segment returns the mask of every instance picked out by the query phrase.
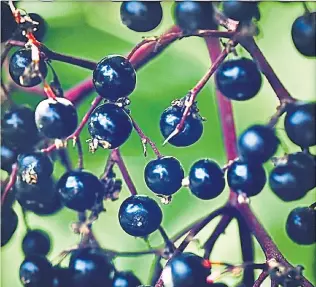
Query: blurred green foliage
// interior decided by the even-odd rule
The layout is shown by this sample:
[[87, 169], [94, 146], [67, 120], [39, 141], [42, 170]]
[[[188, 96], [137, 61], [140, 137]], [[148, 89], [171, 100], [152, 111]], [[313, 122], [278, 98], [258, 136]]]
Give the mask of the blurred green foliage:
[[[192, 163], [199, 158], [208, 157], [216, 160], [221, 164], [226, 163], [214, 91], [214, 82], [209, 83], [203, 90], [198, 98], [201, 115], [207, 118], [202, 139], [189, 148], [161, 147], [162, 139], [159, 130], [159, 116], [173, 99], [181, 97], [200, 79], [210, 63], [205, 45], [202, 39], [189, 39], [180, 40], [138, 73], [137, 88], [131, 96], [132, 103], [130, 107], [134, 118], [142, 128], [160, 147], [163, 154], [176, 156], [188, 171]], [[34, 1], [19, 3], [26, 11], [39, 13], [48, 21], [49, 29], [45, 44], [53, 50], [98, 61], [108, 54], [127, 54], [130, 49], [145, 36], [158, 35], [172, 25], [171, 3], [163, 3], [164, 17], [162, 24], [154, 32], [141, 34], [129, 30], [121, 24], [119, 16], [120, 3], [100, 2], [75, 2], [59, 1], [54, 3]], [[280, 78], [293, 96], [302, 100], [315, 100], [315, 61], [301, 56], [295, 49], [291, 40], [290, 30], [294, 19], [303, 13], [302, 3], [287, 3], [267, 2], [259, 5], [262, 17], [259, 23], [260, 34], [257, 38], [258, 44]], [[251, 200], [251, 206], [282, 252], [291, 263], [304, 265], [306, 269], [305, 275], [315, 283], [315, 246], [298, 246], [289, 239], [285, 233], [285, 222], [288, 214], [293, 208], [311, 204], [315, 199], [315, 191], [310, 192], [305, 198], [297, 202], [283, 203], [266, 187], [263, 192]], [[175, 195], [171, 204], [162, 207], [164, 215], [163, 225], [169, 235], [175, 234], [189, 223], [207, 214], [224, 203], [228, 195], [228, 189], [219, 197], [210, 201], [201, 201], [192, 196], [188, 190], [184, 189]], [[106, 203], [107, 212], [102, 214], [94, 226], [96, 236], [103, 247], [121, 251], [142, 250], [148, 248], [143, 240], [131, 237], [123, 232], [118, 223], [117, 214], [121, 201], [129, 195], [125, 185], [119, 201]], [[80, 239], [70, 231], [70, 224], [76, 220], [76, 213], [66, 209], [54, 216], [40, 217], [32, 214], [28, 216], [31, 227], [42, 228], [52, 236], [53, 248], [48, 258], [54, 258], [60, 251], [75, 244]], [[266, 80], [257, 98], [244, 102], [233, 102], [238, 134], [250, 124], [266, 122], [276, 109], [277, 99]], [[20, 207], [16, 204], [15, 208], [20, 218], [18, 229], [10, 243], [2, 249], [1, 264], [1, 282], [4, 287], [21, 286], [18, 276], [19, 266], [23, 259], [21, 248], [21, 242], [25, 232], [21, 217]], [[140, 194], [152, 195], [145, 185], [143, 178], [143, 170], [146, 163], [154, 156], [150, 153], [147, 159], [142, 156], [142, 146], [135, 132], [121, 150], [132, 177]], [[212, 255], [212, 259], [238, 263], [241, 259], [239, 244], [238, 230], [234, 222], [219, 240]], [[141, 279], [144, 284], [148, 283], [151, 262], [153, 258], [149, 255], [139, 258], [118, 259], [114, 262], [119, 270], [133, 270]], [[91, 72], [62, 63], [55, 62], [54, 66], [65, 90], [90, 75]], [[85, 168], [98, 175], [102, 172], [109, 151], [99, 150], [94, 154], [89, 154], [85, 144]], [[35, 106], [40, 99], [32, 94], [14, 94], [15, 101]], [[282, 124], [278, 128], [278, 134], [290, 151], [299, 150], [286, 139]], [[80, 118], [84, 115], [95, 95], [90, 95], [78, 108]], [[199, 237], [201, 244], [209, 236], [217, 219], [201, 232]], [[162, 243], [159, 234], [155, 233], [149, 237], [152, 247]], [[259, 246], [256, 244], [256, 262], [263, 262], [264, 258]], [[201, 255], [202, 251], [197, 243], [192, 243], [189, 249]], [[69, 151], [74, 164], [76, 164], [76, 150], [69, 146]], [[237, 280], [233, 278], [227, 277], [224, 281], [233, 287]], [[63, 168], [56, 163], [56, 179], [62, 174]], [[82, 142], [90, 136], [85, 128], [81, 136]], [[248, 56], [244, 50], [237, 48], [239, 55]], [[266, 166], [268, 172], [273, 166], [269, 162]], [[311, 8], [315, 8], [316, 3], [309, 3]]]

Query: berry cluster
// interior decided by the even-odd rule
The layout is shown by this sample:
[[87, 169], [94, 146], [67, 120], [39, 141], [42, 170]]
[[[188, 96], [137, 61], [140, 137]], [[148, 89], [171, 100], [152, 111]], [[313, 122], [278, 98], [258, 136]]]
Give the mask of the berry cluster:
[[[215, 265], [225, 266], [224, 274], [243, 270], [245, 287], [252, 286], [247, 277], [249, 269], [261, 268], [266, 273], [272, 268], [269, 262], [261, 265], [246, 261], [241, 265], [214, 263], [193, 253], [182, 253], [189, 242], [211, 219], [220, 214], [247, 220], [248, 215], [242, 214], [241, 206], [248, 206], [249, 198], [258, 195], [264, 188], [268, 179], [271, 190], [283, 201], [292, 201], [300, 199], [315, 188], [316, 157], [309, 151], [316, 143], [316, 102], [299, 102], [288, 94], [278, 97], [281, 103], [278, 113], [268, 123], [252, 125], [242, 132], [237, 141], [237, 152], [223, 168], [211, 158], [196, 159], [187, 174], [179, 160], [172, 156], [161, 155], [156, 146], [143, 132], [132, 117], [129, 97], [135, 89], [137, 76], [134, 52], [127, 56], [109, 55], [93, 65], [92, 84], [98, 96], [80, 124], [74, 102], [64, 96], [57, 75], [51, 65], [52, 52], [42, 44], [47, 28], [46, 22], [37, 14], [28, 13], [2, 2], [1, 12], [6, 24], [2, 25], [1, 42], [22, 42], [24, 47], [15, 51], [10, 57], [8, 70], [12, 81], [22, 90], [42, 84], [47, 98], [41, 101], [34, 110], [26, 106], [10, 105], [1, 118], [1, 169], [11, 174], [9, 183], [2, 191], [1, 247], [7, 244], [17, 228], [18, 216], [12, 207], [16, 199], [25, 212], [32, 212], [41, 216], [51, 215], [65, 207], [78, 212], [79, 221], [73, 224], [74, 232], [81, 234], [82, 239], [76, 247], [62, 254], [70, 256], [69, 265], [61, 267], [61, 260], [55, 265], [46, 258], [51, 248], [50, 237], [45, 231], [28, 228], [21, 246], [26, 257], [20, 267], [20, 279], [23, 285], [29, 287], [124, 287], [136, 287], [142, 284], [132, 272], [116, 270], [112, 253], [100, 247], [92, 232], [92, 225], [104, 210], [104, 200], [117, 200], [123, 183], [117, 179], [112, 167], [117, 164], [132, 195], [122, 202], [118, 212], [118, 220], [121, 227], [127, 234], [147, 240], [149, 235], [158, 230], [166, 242], [164, 248], [151, 252], [168, 261], [156, 283], [156, 287], [186, 287], [227, 286], [222, 283], [215, 283], [217, 273], [213, 269]], [[219, 25], [237, 25], [233, 31], [222, 32], [230, 39], [225, 43], [223, 51], [200, 82], [182, 98], [175, 100], [163, 111], [159, 122], [161, 134], [165, 141], [176, 147], [188, 149], [202, 137], [204, 118], [200, 116], [196, 96], [214, 73], [217, 92], [230, 106], [230, 101], [246, 101], [255, 97], [260, 91], [264, 71], [258, 60], [236, 56], [227, 58], [239, 41], [251, 53], [248, 43], [255, 21], [260, 19], [259, 2], [225, 1], [217, 5], [211, 2], [183, 1], [174, 4], [173, 11], [177, 28], [171, 36], [180, 38], [196, 35], [203, 36], [202, 32], [215, 33]], [[192, 195], [202, 200], [212, 200], [224, 192], [227, 183], [231, 190], [229, 203], [182, 234], [190, 233], [177, 249], [162, 227], [163, 210], [154, 198], [159, 197], [162, 203], [169, 204], [173, 196], [187, 186]], [[118, 149], [127, 142], [133, 130], [138, 133], [145, 148], [148, 143], [157, 156], [146, 164], [143, 173], [145, 182], [153, 196], [138, 195]], [[121, 4], [120, 15], [123, 24], [135, 32], [148, 32], [156, 28], [162, 20], [163, 12], [160, 2], [128, 1]], [[285, 225], [288, 236], [297, 244], [310, 245], [315, 243], [315, 204], [308, 207], [299, 207], [290, 212]], [[292, 38], [297, 51], [306, 56], [315, 56], [315, 13], [307, 12], [295, 20], [292, 27]], [[94, 152], [99, 148], [110, 149], [110, 155], [103, 174], [100, 178], [84, 169], [82, 148], [79, 136], [86, 123], [90, 137], [89, 141], [89, 151]], [[66, 164], [66, 171], [58, 179], [54, 178], [54, 163], [59, 155], [63, 163], [68, 162], [63, 149], [71, 138], [78, 147], [79, 166], [75, 169]], [[283, 114], [285, 131], [289, 139], [303, 151], [274, 157], [281, 143], [276, 133], [275, 125]], [[275, 165], [268, 177], [263, 165], [273, 161]], [[285, 285], [298, 281], [303, 284], [302, 277], [291, 280], [287, 277]], [[162, 35], [155, 45], [162, 45], [168, 36]], [[49, 85], [46, 80], [50, 71], [54, 79]]]

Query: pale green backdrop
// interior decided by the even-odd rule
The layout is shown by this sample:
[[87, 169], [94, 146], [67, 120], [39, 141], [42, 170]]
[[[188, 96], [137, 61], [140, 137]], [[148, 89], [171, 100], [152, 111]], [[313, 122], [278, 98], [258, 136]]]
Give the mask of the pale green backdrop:
[[[210, 64], [206, 48], [203, 39], [184, 39], [176, 43], [160, 56], [138, 72], [137, 88], [131, 97], [131, 109], [133, 117], [143, 129], [161, 148], [163, 154], [176, 156], [183, 164], [187, 173], [193, 161], [205, 157], [212, 158], [225, 165], [225, 158], [214, 92], [213, 81], [202, 91], [198, 98], [201, 115], [207, 118], [204, 128], [203, 138], [193, 146], [179, 149], [171, 146], [161, 147], [162, 139], [159, 130], [159, 116], [173, 99], [181, 97], [198, 81]], [[57, 3], [26, 2], [19, 5], [29, 12], [38, 12], [49, 22], [48, 36], [45, 42], [51, 49], [73, 55], [98, 60], [109, 54], [126, 54], [144, 36], [158, 35], [172, 25], [171, 3], [163, 3], [164, 17], [162, 24], [153, 32], [141, 34], [129, 30], [121, 24], [119, 17], [120, 3], [100, 2], [71, 2], [61, 1]], [[315, 100], [315, 60], [305, 58], [296, 51], [291, 40], [290, 30], [294, 19], [303, 13], [303, 6], [299, 3], [285, 4], [273, 2], [260, 4], [262, 17], [259, 23], [261, 33], [257, 38], [260, 47], [280, 78], [294, 97], [304, 100]], [[288, 214], [293, 208], [311, 204], [315, 199], [315, 190], [298, 202], [283, 203], [266, 187], [259, 195], [251, 199], [252, 207], [283, 253], [294, 264], [302, 264], [306, 267], [305, 275], [315, 283], [315, 246], [299, 246], [292, 242], [285, 233], [285, 222]], [[191, 195], [188, 190], [182, 189], [168, 206], [162, 206], [164, 217], [163, 224], [169, 235], [175, 234], [187, 224], [205, 215], [224, 203], [228, 195], [228, 190], [215, 200], [201, 201]], [[106, 211], [94, 225], [94, 231], [102, 246], [107, 248], [121, 251], [142, 250], [147, 247], [142, 239], [136, 239], [124, 233], [118, 223], [117, 214], [121, 201], [129, 195], [125, 185], [119, 201], [106, 203]], [[248, 101], [233, 103], [238, 134], [252, 123], [265, 123], [277, 107], [277, 99], [266, 80], [257, 98]], [[29, 224], [35, 228], [42, 228], [51, 234], [53, 248], [48, 257], [53, 258], [62, 250], [78, 242], [79, 238], [71, 233], [70, 224], [76, 220], [76, 213], [66, 209], [54, 216], [48, 217], [29, 216]], [[9, 244], [2, 249], [1, 268], [2, 274], [1, 279], [3, 287], [21, 287], [18, 276], [19, 265], [22, 261], [21, 242], [26, 230], [20, 219], [18, 229]], [[140, 194], [154, 195], [146, 188], [143, 178], [143, 170], [146, 163], [154, 156], [150, 152], [148, 158], [142, 157], [142, 146], [135, 132], [121, 150], [132, 177]], [[218, 242], [212, 255], [212, 259], [236, 263], [241, 262], [237, 225], [232, 224]], [[135, 259], [119, 259], [115, 261], [118, 270], [133, 270], [145, 285], [148, 281], [149, 272], [152, 255]], [[92, 72], [61, 63], [53, 63], [65, 89], [90, 75]], [[108, 152], [99, 149], [95, 155], [88, 154], [88, 148], [85, 144], [85, 168], [97, 174], [101, 174]], [[27, 94], [14, 96], [17, 101], [30, 104], [35, 106], [40, 99], [35, 96]], [[79, 115], [82, 117], [95, 95], [90, 95], [79, 108]], [[284, 138], [285, 133], [280, 124], [277, 132], [291, 151], [299, 150]], [[206, 239], [217, 221], [216, 220], [200, 234], [201, 243]], [[157, 232], [149, 237], [153, 246], [163, 242]], [[257, 262], [263, 262], [264, 258], [260, 249], [256, 244], [256, 254]], [[192, 243], [189, 249], [201, 254], [198, 244]], [[62, 166], [56, 165], [57, 178], [63, 171]], [[85, 140], [90, 136], [84, 128], [81, 139]], [[225, 282], [234, 287], [234, 279], [227, 277]], [[74, 164], [76, 154], [75, 150], [69, 148]], [[240, 55], [247, 56], [246, 52], [237, 47]], [[15, 208], [20, 217], [20, 208], [17, 204]], [[265, 166], [268, 171], [272, 167], [270, 163]], [[315, 3], [309, 3], [311, 7], [315, 8]]]

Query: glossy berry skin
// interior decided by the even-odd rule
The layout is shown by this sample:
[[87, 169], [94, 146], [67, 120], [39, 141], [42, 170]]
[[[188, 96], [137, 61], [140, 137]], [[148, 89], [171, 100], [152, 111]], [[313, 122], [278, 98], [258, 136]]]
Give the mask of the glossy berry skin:
[[192, 253], [184, 253], [175, 256], [170, 262], [168, 262], [162, 273], [162, 278], [165, 287], [194, 287], [198, 286], [201, 287], [205, 287], [209, 286], [206, 282], [207, 276], [211, 273], [209, 264], [203, 258], [196, 255]]
[[315, 179], [316, 173], [316, 160], [315, 156], [302, 152], [296, 152], [298, 153], [289, 154], [288, 157], [288, 164], [290, 164], [296, 166], [302, 170], [302, 174], [304, 178], [303, 180], [305, 185], [306, 185], [307, 190], [311, 190], [311, 189], [315, 188], [316, 184], [316, 177]]
[[298, 207], [291, 211], [287, 219], [286, 226], [286, 230], [289, 237], [296, 243], [302, 245], [309, 245], [313, 244], [316, 240], [315, 236], [316, 224], [316, 211], [309, 207]]
[[160, 2], [132, 1], [127, 1], [122, 3], [120, 10], [120, 14], [122, 22], [125, 25], [130, 29], [137, 32], [147, 32], [152, 30], [156, 28], [160, 23], [162, 19], [163, 13], [162, 8]]
[[119, 212], [119, 221], [122, 228], [125, 232], [132, 236], [139, 237], [144, 237], [152, 233], [158, 229], [162, 221], [162, 212], [158, 204], [152, 199], [147, 196], [136, 195], [128, 197], [121, 205]]
[[182, 28], [186, 32], [193, 32], [199, 29], [215, 29], [216, 25], [213, 19], [213, 13], [214, 15], [213, 7], [211, 2], [193, 1], [180, 1], [175, 3], [174, 17], [177, 25]]
[[131, 272], [116, 272], [113, 279], [112, 287], [137, 287], [141, 286], [141, 283], [139, 279]]
[[[129, 137], [132, 131], [133, 127], [131, 119], [124, 109], [113, 104], [109, 103], [100, 106], [95, 109], [89, 118], [88, 127], [89, 132], [92, 138], [99, 141], [99, 145], [108, 148], [113, 149], [118, 147], [125, 143]], [[106, 141], [105, 145], [101, 144]], [[107, 145], [110, 144], [110, 147]]]
[[34, 21], [38, 23], [38, 25], [36, 25], [36, 29], [33, 33], [35, 37], [38, 41], [42, 41], [43, 40], [45, 35], [47, 31], [47, 24], [46, 22], [39, 14], [35, 13], [29, 13], [29, 15], [33, 21]]
[[261, 87], [262, 81], [261, 74], [256, 64], [252, 60], [245, 58], [241, 58], [239, 59], [227, 60], [220, 66], [215, 75], [216, 85], [219, 90], [223, 95], [232, 100], [243, 101], [248, 100], [256, 96], [259, 91]]
[[184, 171], [182, 166], [180, 162], [176, 158], [172, 157], [163, 157], [151, 161], [147, 164], [145, 168], [144, 175], [145, 181], [149, 189], [158, 194], [163, 195], [167, 195], [165, 196], [171, 195], [178, 191], [182, 185], [182, 181], [184, 177]]
[[102, 195], [103, 191], [103, 187], [101, 183], [98, 178], [94, 175], [85, 171], [75, 170], [67, 172], [62, 176], [58, 182], [57, 186], [58, 192], [62, 200], [67, 207], [74, 210], [79, 211], [84, 211], [92, 208], [98, 198]]
[[3, 2], [1, 2], [1, 43], [2, 43], [10, 39], [13, 35], [16, 30], [17, 30], [18, 26], [14, 18], [11, 10], [8, 4]]
[[26, 257], [20, 266], [19, 274], [21, 282], [27, 287], [42, 287], [44, 286], [51, 287], [53, 283], [53, 268], [51, 264], [44, 256], [38, 255], [33, 254]]
[[86, 248], [84, 249], [78, 250], [73, 253], [70, 259], [69, 268], [73, 274], [73, 280], [74, 286], [79, 287], [87, 287], [85, 286], [94, 287], [98, 287], [111, 286], [111, 280], [110, 276], [113, 271], [113, 267], [109, 261], [106, 255], [103, 250], [98, 249], [94, 249]]
[[261, 17], [260, 16], [258, 8], [258, 2], [247, 2], [236, 0], [232, 1], [223, 1], [223, 11], [224, 13], [227, 17], [237, 21], [248, 21], [252, 19], [253, 17], [257, 18]]
[[12, 165], [16, 162], [17, 155], [15, 151], [9, 148], [5, 145], [1, 145], [0, 149], [1, 157], [1, 169], [6, 171], [9, 173], [10, 173], [12, 169]]
[[17, 159], [18, 167], [18, 173], [26, 183], [31, 184], [35, 184], [41, 180], [45, 180], [52, 174], [53, 170], [53, 163], [49, 157], [45, 154], [40, 152], [31, 152], [33, 153], [20, 154]]
[[34, 254], [46, 256], [50, 250], [50, 240], [49, 235], [45, 232], [41, 230], [31, 230], [29, 231], [28, 231], [23, 239], [22, 244], [22, 248], [25, 255], [26, 256], [28, 256]]
[[285, 165], [280, 165], [276, 167], [271, 171], [269, 179], [270, 188], [278, 197], [284, 201], [292, 201], [300, 199], [304, 197], [307, 192], [307, 188], [304, 181], [305, 178], [304, 173], [300, 168], [294, 165], [288, 164], [283, 164]]
[[16, 213], [11, 207], [9, 208], [3, 208], [2, 206], [1, 215], [1, 247], [5, 245], [9, 242], [16, 230], [18, 223], [18, 218]]
[[1, 122], [1, 133], [3, 140], [6, 145], [12, 149], [21, 151], [30, 149], [37, 143], [38, 139], [38, 132], [35, 123], [35, 117], [34, 112], [29, 107], [25, 106], [15, 106], [8, 110], [4, 113]]
[[[17, 51], [11, 56], [9, 64], [9, 72], [12, 79], [16, 84], [25, 87], [32, 87], [37, 85], [41, 83], [41, 78], [37, 75], [30, 75], [34, 73], [32, 73], [25, 79], [23, 81], [20, 78], [24, 73], [27, 68], [31, 65], [32, 61], [32, 54], [31, 49], [24, 49], [24, 48]], [[39, 71], [44, 79], [47, 75], [47, 67], [45, 62], [41, 59], [39, 63]]]
[[206, 200], [212, 199], [216, 197], [221, 194], [225, 187], [225, 183], [224, 174], [222, 170], [219, 165], [215, 162], [211, 160], [207, 159], [201, 159], [193, 164], [190, 170], [189, 175], [189, 187], [192, 193], [197, 197], [201, 199]]
[[288, 136], [291, 141], [297, 145], [301, 147], [308, 147], [316, 145], [316, 137], [315, 133], [316, 127], [316, 103], [308, 103], [306, 104], [295, 104], [291, 107], [289, 109], [286, 115], [284, 122], [285, 129]]
[[266, 182], [266, 176], [264, 168], [260, 165], [250, 163], [241, 161], [236, 161], [230, 165], [227, 171], [227, 178], [228, 184], [232, 190], [238, 193], [245, 193], [249, 197], [259, 194], [264, 187]]
[[77, 112], [73, 104], [68, 100], [64, 98], [59, 98], [53, 99], [49, 98], [40, 102], [37, 106], [35, 112], [35, 117], [36, 125], [38, 129], [45, 137], [53, 139], [63, 139], [69, 136], [74, 132], [76, 128], [78, 123], [78, 119]]
[[99, 95], [108, 100], [115, 102], [120, 98], [129, 96], [135, 88], [136, 84], [136, 72], [134, 68], [130, 62], [125, 57], [118, 55], [112, 55], [104, 58], [98, 63], [93, 73], [93, 82], [96, 90]]
[[311, 13], [307, 13], [297, 18], [292, 25], [291, 34], [293, 42], [296, 48], [302, 55], [310, 57], [315, 57], [316, 55], [316, 11]]
[[[199, 140], [202, 135], [203, 131], [203, 124], [201, 119], [194, 114], [189, 114], [185, 121], [183, 128], [181, 132], [169, 140], [169, 144], [179, 147], [184, 147], [189, 146], [193, 144]], [[175, 106], [171, 106], [166, 109], [162, 114], [160, 120], [160, 130], [162, 134], [165, 139], [172, 133], [180, 122], [183, 114], [183, 109], [179, 107]]]
[[279, 140], [276, 136], [274, 130], [268, 127], [260, 125], [255, 125], [250, 127], [241, 134], [238, 141], [238, 145], [239, 153], [242, 159], [246, 161], [258, 163], [263, 163], [270, 159], [273, 156], [277, 149], [279, 144]]

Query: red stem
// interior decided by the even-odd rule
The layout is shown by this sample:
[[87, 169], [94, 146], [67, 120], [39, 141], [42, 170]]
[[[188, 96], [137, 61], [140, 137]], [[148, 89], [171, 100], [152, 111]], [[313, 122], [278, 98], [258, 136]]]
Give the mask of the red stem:
[[14, 185], [16, 180], [18, 171], [18, 167], [17, 164], [15, 164], [12, 166], [12, 170], [11, 172], [9, 181], [6, 186], [4, 191], [1, 197], [1, 206], [3, 205], [8, 194], [11, 189]]
[[267, 271], [262, 271], [259, 276], [257, 280], [254, 283], [253, 287], [258, 287], [262, 285], [262, 284], [269, 275]]

